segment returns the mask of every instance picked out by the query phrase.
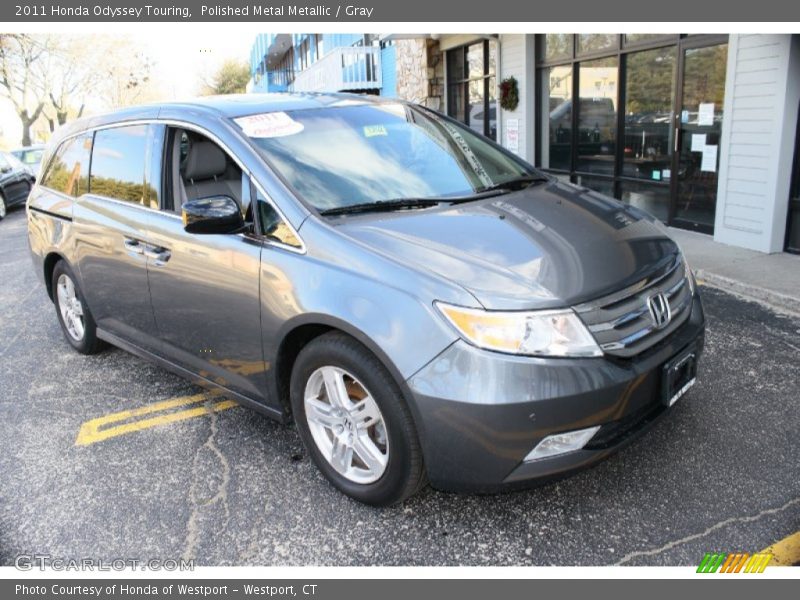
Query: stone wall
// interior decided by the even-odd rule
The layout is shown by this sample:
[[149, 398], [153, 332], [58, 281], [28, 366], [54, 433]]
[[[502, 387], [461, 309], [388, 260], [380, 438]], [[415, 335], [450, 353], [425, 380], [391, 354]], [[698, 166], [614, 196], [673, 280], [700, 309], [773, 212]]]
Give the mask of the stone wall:
[[430, 39], [404, 39], [395, 41], [396, 49], [397, 73], [397, 91], [398, 97], [424, 105], [435, 110], [444, 111], [444, 55], [439, 48], [438, 41]]

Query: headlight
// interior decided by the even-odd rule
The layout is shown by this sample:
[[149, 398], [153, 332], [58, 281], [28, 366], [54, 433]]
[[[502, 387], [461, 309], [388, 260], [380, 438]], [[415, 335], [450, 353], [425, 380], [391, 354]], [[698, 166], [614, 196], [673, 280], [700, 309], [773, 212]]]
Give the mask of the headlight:
[[479, 347], [490, 350], [515, 354], [535, 356], [584, 357], [593, 357], [602, 356], [602, 352], [593, 338], [579, 318], [570, 310], [559, 310], [512, 312], [488, 311], [459, 307], [437, 302], [436, 306], [466, 340]]

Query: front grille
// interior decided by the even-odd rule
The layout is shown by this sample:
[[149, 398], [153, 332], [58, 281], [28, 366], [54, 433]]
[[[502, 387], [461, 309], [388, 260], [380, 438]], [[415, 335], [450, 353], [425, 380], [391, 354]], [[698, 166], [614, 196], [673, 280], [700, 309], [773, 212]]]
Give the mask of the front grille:
[[[586, 325], [605, 354], [625, 358], [630, 358], [652, 347], [664, 339], [687, 320], [691, 312], [692, 294], [684, 262], [679, 255], [675, 259], [648, 277], [625, 289], [600, 299], [573, 308]], [[651, 316], [647, 302], [650, 297], [660, 292], [665, 295], [669, 303], [671, 318], [667, 325], [659, 329]]]

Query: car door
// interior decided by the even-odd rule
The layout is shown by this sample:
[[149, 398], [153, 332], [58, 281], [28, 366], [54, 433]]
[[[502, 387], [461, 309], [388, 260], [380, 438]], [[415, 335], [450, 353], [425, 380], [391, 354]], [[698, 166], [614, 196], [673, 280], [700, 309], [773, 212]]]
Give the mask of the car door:
[[162, 209], [153, 215], [148, 239], [154, 249], [148, 266], [151, 301], [165, 357], [196, 374], [256, 400], [263, 400], [265, 391], [265, 367], [261, 338], [259, 291], [259, 267], [262, 245], [252, 231], [235, 234], [189, 234], [184, 229], [179, 207], [186, 199], [222, 195], [232, 196], [239, 203], [246, 219], [252, 222], [249, 179], [232, 157], [209, 139], [192, 131], [170, 128], [167, 133]]
[[158, 190], [150, 184], [150, 160], [152, 156], [152, 146], [160, 143], [156, 136], [158, 132], [154, 126], [138, 124], [103, 128], [94, 132], [89, 182], [89, 193], [81, 196], [75, 203], [73, 214], [76, 244], [75, 255], [83, 285], [83, 293], [99, 328], [125, 341], [129, 341], [148, 351], [157, 351], [159, 347], [148, 287], [146, 241], [149, 224], [158, 206]]

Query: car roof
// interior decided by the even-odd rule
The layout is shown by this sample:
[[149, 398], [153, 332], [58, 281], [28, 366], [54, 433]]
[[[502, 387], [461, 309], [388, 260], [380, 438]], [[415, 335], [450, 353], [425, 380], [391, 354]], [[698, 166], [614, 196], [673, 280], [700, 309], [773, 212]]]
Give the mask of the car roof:
[[185, 101], [167, 102], [123, 108], [103, 114], [86, 117], [72, 121], [59, 129], [51, 141], [53, 143], [86, 130], [127, 121], [158, 119], [160, 113], [174, 113], [183, 109], [191, 113], [204, 113], [208, 116], [231, 118], [262, 113], [290, 111], [358, 105], [395, 103], [403, 100], [382, 98], [377, 96], [342, 93], [267, 93], [237, 94], [201, 97]]
[[184, 105], [188, 107], [204, 109], [215, 111], [229, 118], [233, 118], [250, 114], [284, 111], [289, 111], [374, 103], [383, 103], [391, 101], [380, 97], [346, 93], [265, 93], [263, 94], [237, 94], [201, 97], [185, 102], [165, 103], [161, 106], [177, 107]]

